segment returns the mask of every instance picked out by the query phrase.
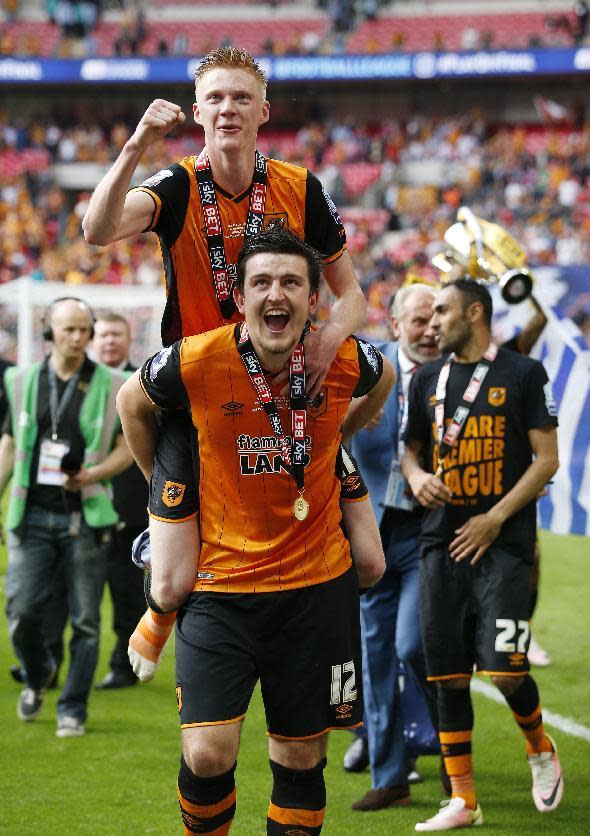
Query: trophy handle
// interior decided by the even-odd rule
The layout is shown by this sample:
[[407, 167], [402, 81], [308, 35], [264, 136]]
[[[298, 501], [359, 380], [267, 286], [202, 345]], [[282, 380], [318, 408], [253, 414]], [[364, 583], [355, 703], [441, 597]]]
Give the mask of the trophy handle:
[[499, 278], [499, 285], [503, 299], [509, 304], [518, 304], [528, 297], [531, 293], [533, 285], [533, 278], [530, 272], [526, 267], [510, 269]]
[[457, 220], [465, 224], [472, 236], [476, 247], [476, 261], [479, 268], [485, 273], [489, 274], [489, 266], [484, 256], [483, 239], [483, 232], [478, 219], [469, 207], [465, 206], [461, 206], [457, 212]]

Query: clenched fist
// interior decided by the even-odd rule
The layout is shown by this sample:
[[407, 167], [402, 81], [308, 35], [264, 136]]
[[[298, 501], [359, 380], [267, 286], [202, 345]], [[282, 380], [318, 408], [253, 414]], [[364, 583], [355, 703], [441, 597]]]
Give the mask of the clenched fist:
[[140, 120], [130, 141], [137, 146], [138, 151], [142, 152], [155, 142], [170, 133], [175, 126], [184, 123], [186, 117], [180, 106], [162, 99], [156, 99], [149, 106]]

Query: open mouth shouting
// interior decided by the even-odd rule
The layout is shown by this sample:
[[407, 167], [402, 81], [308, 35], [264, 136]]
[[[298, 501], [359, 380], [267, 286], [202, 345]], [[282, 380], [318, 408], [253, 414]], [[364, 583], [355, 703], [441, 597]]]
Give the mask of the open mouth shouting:
[[291, 318], [290, 313], [283, 307], [275, 307], [267, 310], [264, 314], [264, 321], [267, 328], [272, 334], [282, 334], [286, 329]]

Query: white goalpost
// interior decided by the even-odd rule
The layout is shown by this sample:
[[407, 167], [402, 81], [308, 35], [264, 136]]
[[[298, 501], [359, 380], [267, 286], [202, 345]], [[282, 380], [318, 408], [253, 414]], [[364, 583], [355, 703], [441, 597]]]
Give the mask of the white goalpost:
[[55, 299], [65, 296], [75, 296], [88, 303], [97, 314], [106, 310], [113, 310], [125, 316], [130, 322], [132, 338], [132, 360], [137, 364], [161, 347], [160, 324], [165, 302], [165, 287], [147, 287], [139, 285], [86, 284], [74, 285], [61, 282], [36, 281], [28, 277], [23, 277], [0, 285], [0, 303], [2, 310], [0, 329], [0, 354], [20, 365], [27, 365], [43, 356], [43, 343], [41, 333], [41, 319], [45, 310]]

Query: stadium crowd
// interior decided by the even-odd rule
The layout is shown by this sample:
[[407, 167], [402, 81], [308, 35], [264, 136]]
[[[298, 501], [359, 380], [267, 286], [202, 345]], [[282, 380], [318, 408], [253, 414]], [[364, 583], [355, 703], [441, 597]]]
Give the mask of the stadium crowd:
[[[416, 115], [405, 122], [392, 119], [375, 127], [352, 119], [307, 122], [299, 131], [261, 135], [261, 149], [271, 157], [289, 159], [314, 169], [342, 212], [357, 272], [369, 302], [369, 325], [382, 322], [390, 294], [409, 271], [435, 277], [428, 260], [437, 252], [445, 229], [454, 221], [457, 208], [465, 202], [481, 215], [507, 226], [524, 246], [532, 264], [578, 264], [590, 261], [590, 126], [581, 120], [578, 127], [492, 128], [477, 110], [462, 116], [431, 118]], [[130, 133], [131, 116], [122, 109], [110, 124], [80, 107], [74, 116], [19, 121], [5, 112], [0, 115], [0, 283], [28, 274], [37, 280], [65, 280], [68, 284], [97, 283], [155, 285], [161, 281], [160, 256], [155, 236], [139, 236], [113, 245], [108, 251], [85, 244], [79, 229], [89, 198], [89, 191], [66, 190], [57, 184], [55, 164], [96, 163], [104, 166], [116, 157]], [[143, 173], [147, 176], [187, 153], [200, 140], [192, 126], [159, 143], [145, 155]]]
[[17, 0], [7, 0], [0, 18], [0, 55], [27, 57], [160, 56], [194, 54], [204, 54], [217, 45], [246, 44], [253, 53], [276, 56], [293, 55], [366, 54], [397, 52], [468, 50], [497, 50], [513, 48], [558, 48], [585, 44], [588, 36], [588, 5], [586, 0], [576, 0], [568, 9], [557, 3], [537, 12], [491, 12], [488, 7], [452, 10], [451, 4], [429, 4], [434, 23], [409, 6], [382, 0], [318, 0], [313, 15], [306, 4], [300, 4], [300, 15], [281, 16], [281, 7], [289, 5], [282, 0], [267, 0], [267, 12], [274, 22], [270, 31], [260, 27], [259, 11], [233, 18], [232, 6], [255, 6], [250, 0], [237, 0], [219, 9], [219, 19], [200, 18], [186, 4], [165, 0], [167, 9], [177, 7], [172, 18], [161, 18], [157, 3], [138, 0], [49, 0], [31, 16], [31, 9]]
[[[357, 588], [367, 591], [350, 530], [351, 555], [343, 541], [336, 483], [340, 443], [372, 421], [383, 421], [386, 398], [398, 429], [385, 465], [387, 521], [404, 525], [421, 517], [425, 559], [420, 568], [426, 669], [438, 688], [431, 720], [439, 735], [450, 802], [414, 830], [435, 831], [482, 824], [470, 760], [473, 713], [468, 688], [474, 662], [501, 690], [524, 737], [535, 805], [542, 814], [558, 807], [564, 788], [556, 745], [544, 730], [537, 688], [528, 671], [530, 568], [534, 556], [536, 499], [557, 469], [556, 408], [542, 364], [497, 348], [491, 337], [492, 300], [484, 286], [465, 277], [447, 284], [433, 301], [429, 289], [412, 315], [405, 305], [424, 290], [411, 286], [397, 294], [390, 325], [398, 342], [377, 347], [351, 336], [364, 317], [364, 304], [345, 245], [341, 220], [316, 178], [287, 163], [266, 160], [256, 148], [258, 127], [267, 122], [266, 78], [247, 53], [221, 49], [198, 68], [195, 116], [204, 129], [208, 149], [194, 163], [186, 160], [128, 190], [141, 160], [139, 180], [178, 157], [196, 135], [163, 138], [186, 119], [179, 106], [159, 99], [150, 105], [130, 138], [124, 120], [113, 129], [27, 125], [6, 129], [4, 216], [9, 269], [26, 267], [38, 280], [136, 282], [139, 265], [153, 259], [153, 271], [139, 282], [160, 282], [156, 253], [135, 251], [138, 231], [152, 229], [160, 235], [168, 292], [161, 351], [122, 385], [116, 400], [129, 449], [151, 481], [152, 519], [192, 533], [185, 559], [190, 586], [198, 595], [182, 605], [176, 628], [177, 692], [183, 742], [177, 791], [185, 832], [229, 831], [235, 810], [235, 774], [241, 724], [258, 675], [267, 712], [272, 790], [266, 833], [320, 833], [326, 806], [324, 777], [327, 730], [358, 726], [361, 707], [353, 677], [360, 668]], [[266, 137], [265, 152], [310, 162], [340, 203], [361, 197], [383, 221], [369, 230], [357, 205], [351, 243], [365, 291], [377, 309], [407, 271], [430, 272], [428, 261], [461, 203], [524, 232], [554, 236], [554, 247], [528, 247], [540, 262], [559, 262], [566, 224], [579, 225], [580, 257], [588, 258], [588, 219], [576, 215], [590, 177], [588, 137], [583, 128], [553, 143], [548, 134], [536, 148], [530, 131], [489, 130], [476, 112], [466, 117], [388, 122], [378, 130], [352, 121]], [[120, 373], [89, 361], [84, 351], [95, 332], [94, 313], [78, 297], [61, 297], [45, 310], [43, 336], [52, 345], [50, 360], [5, 375], [10, 414], [2, 441], [3, 488], [16, 461], [9, 513], [9, 617], [24, 684], [16, 711], [28, 723], [41, 712], [45, 684], [54, 673], [50, 652], [41, 666], [39, 647], [43, 631], [33, 592], [46, 605], [40, 579], [26, 592], [30, 512], [42, 536], [53, 496], [62, 508], [59, 537], [94, 535], [95, 544], [106, 545], [118, 520], [105, 487], [84, 491], [123, 470], [129, 452], [118, 436], [114, 394]], [[143, 635], [152, 647], [164, 622], [172, 629], [177, 609], [157, 582], [181, 571], [150, 522], [152, 553], [145, 591], [154, 630]], [[401, 756], [396, 775], [380, 780], [352, 809], [366, 811], [410, 804], [408, 762]], [[69, 698], [70, 674], [58, 706], [57, 737], [83, 736], [97, 641], [76, 702]], [[200, 446], [199, 504], [189, 496], [194, 480], [192, 456], [185, 453], [186, 476], [167, 456], [206, 424], [214, 443]], [[268, 418], [288, 479], [258, 453], [259, 409], [241, 411], [253, 388]], [[62, 189], [63, 165], [108, 163], [120, 152], [93, 192]], [[325, 278], [337, 300], [324, 327], [308, 333], [318, 297], [319, 257], [323, 253]], [[228, 423], [217, 405], [228, 393], [238, 451], [242, 438], [253, 444], [254, 465], [230, 452], [220, 470]], [[218, 591], [241, 594], [220, 596], [216, 612], [228, 613], [232, 633], [247, 636], [238, 653], [226, 654], [224, 636], [206, 608]], [[279, 376], [288, 360], [292, 441], [284, 435], [279, 410]], [[208, 649], [198, 655], [195, 638], [217, 633], [216, 672], [199, 683]], [[313, 408], [321, 419], [309, 450], [320, 464], [305, 477], [306, 421]], [[323, 640], [315, 648], [321, 678], [310, 677], [301, 625]], [[248, 514], [234, 514], [252, 475], [265, 489], [265, 503], [242, 504]], [[228, 303], [228, 280], [238, 224], [247, 240], [237, 259], [233, 309]], [[100, 383], [105, 413], [100, 439], [86, 427]], [[103, 262], [95, 246], [84, 249], [79, 229], [81, 217], [86, 241], [103, 248], [124, 234], [130, 239]], [[155, 421], [155, 410], [189, 406], [188, 421]], [[217, 536], [218, 517], [234, 544], [258, 513], [260, 519], [238, 549]], [[97, 624], [101, 563], [96, 560], [91, 606]], [[304, 524], [304, 547], [291, 545], [293, 519]], [[241, 653], [243, 693], [229, 687]], [[287, 223], [263, 228], [266, 206]], [[64, 415], [75, 391], [80, 419]], [[240, 115], [240, 130], [222, 114], [232, 106]], [[355, 166], [375, 166], [359, 187]], [[447, 592], [455, 596], [457, 618], [448, 619]], [[297, 615], [285, 631], [284, 604]], [[276, 660], [289, 660], [276, 685]], [[297, 711], [289, 710], [287, 695], [297, 691]], [[174, 510], [153, 515], [152, 501]], [[232, 611], [246, 599], [252, 615]], [[199, 190], [185, 188], [195, 169]], [[30, 152], [21, 171], [16, 153]], [[79, 493], [75, 507], [61, 493]], [[24, 404], [30, 419], [16, 425]], [[432, 366], [439, 349], [452, 352]], [[331, 666], [333, 654], [352, 661]], [[487, 551], [484, 571], [473, 568]], [[277, 634], [271, 653], [264, 637]], [[448, 580], [449, 556], [457, 567]], [[444, 428], [454, 415], [456, 432]], [[332, 492], [328, 504], [313, 500]], [[432, 416], [439, 438], [433, 447]]]

